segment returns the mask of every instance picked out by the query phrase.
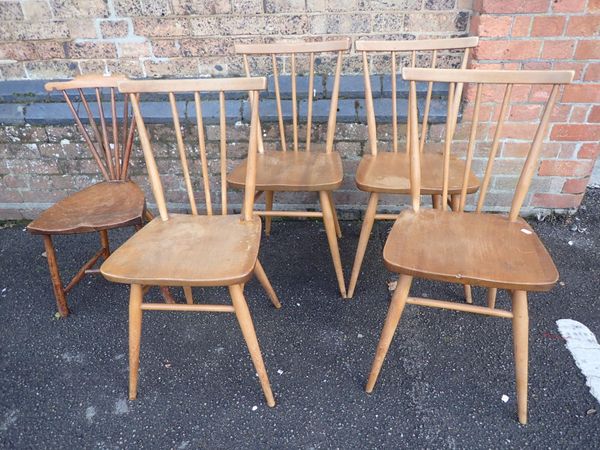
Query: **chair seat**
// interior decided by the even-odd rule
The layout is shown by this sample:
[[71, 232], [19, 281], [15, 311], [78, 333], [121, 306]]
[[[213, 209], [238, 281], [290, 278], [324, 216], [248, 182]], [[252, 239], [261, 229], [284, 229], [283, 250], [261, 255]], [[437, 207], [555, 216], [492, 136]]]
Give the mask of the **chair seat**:
[[103, 230], [136, 224], [140, 223], [145, 207], [145, 199], [144, 194], [136, 184], [130, 181], [126, 182], [114, 181], [112, 182], [101, 182], [84, 189], [61, 200], [42, 213], [28, 225], [27, 230], [35, 234], [68, 234], [90, 232]]
[[[267, 190], [278, 191], [312, 191], [335, 190], [341, 185], [343, 178], [343, 169], [340, 155], [336, 152], [330, 153], [295, 151], [267, 151], [257, 155], [256, 189], [263, 191]], [[228, 183], [237, 188], [241, 188], [245, 185], [246, 167], [247, 160], [245, 160], [228, 175]]]
[[101, 266], [101, 272], [109, 281], [131, 284], [174, 286], [227, 286], [245, 282], [251, 277], [258, 255], [261, 225], [260, 218], [256, 217], [250, 222], [243, 222], [240, 215], [212, 216], [200, 216], [171, 214], [166, 222], [158, 217], [145, 226], [114, 252]]
[[558, 279], [558, 272], [549, 254], [536, 234], [524, 220], [519, 218], [516, 222], [510, 222], [506, 216], [476, 213], [460, 213], [427, 209], [416, 213], [412, 210], [401, 212], [388, 237], [383, 254], [386, 267], [393, 272], [442, 281], [507, 289], [534, 291], [545, 291], [551, 289]]
[[[381, 152], [376, 155], [366, 155], [360, 161], [355, 178], [358, 188], [367, 192], [406, 194], [410, 193], [410, 162], [406, 153]], [[423, 152], [421, 156], [421, 193], [425, 195], [441, 194], [443, 185], [443, 154]], [[449, 194], [460, 194], [463, 181], [465, 161], [450, 157]], [[467, 193], [475, 193], [479, 187], [479, 179], [470, 171], [467, 189]]]

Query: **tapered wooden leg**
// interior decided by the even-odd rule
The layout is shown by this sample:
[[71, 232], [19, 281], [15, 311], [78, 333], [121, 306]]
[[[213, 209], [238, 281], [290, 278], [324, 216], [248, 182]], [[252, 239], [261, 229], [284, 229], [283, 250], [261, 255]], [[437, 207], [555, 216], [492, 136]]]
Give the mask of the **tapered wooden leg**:
[[153, 214], [147, 209], [145, 209], [143, 215], [145, 221], [148, 222], [152, 221], [154, 218]]
[[52, 241], [51, 235], [43, 235], [45, 249], [52, 283], [58, 310], [61, 317], [67, 317], [70, 312], [68, 308], [65, 294], [58, 266], [54, 247]]
[[[265, 210], [268, 211], [272, 211], [273, 207], [274, 193], [274, 191], [265, 191]], [[270, 235], [271, 229], [272, 217], [270, 216], [266, 216], [265, 219], [265, 233], [268, 237]]]
[[334, 220], [328, 194], [325, 190], [319, 192], [323, 216], [324, 224], [329, 244], [335, 270], [341, 295], [344, 298], [346, 298], [346, 294], [344, 277], [335, 228]]
[[163, 298], [164, 299], [166, 303], [172, 304], [176, 303], [170, 292], [168, 287], [164, 286], [160, 286], [159, 289]]
[[466, 303], [471, 304], [473, 303], [472, 294], [472, 290], [470, 285], [464, 285], [464, 289], [465, 299]]
[[366, 392], [370, 394], [373, 390], [389, 347], [405, 306], [409, 293], [412, 282], [412, 276], [404, 275], [400, 275], [398, 283], [388, 310], [387, 316], [384, 324], [369, 377], [366, 387]]
[[[460, 208], [460, 195], [455, 194], [450, 196], [449, 200], [450, 208], [454, 211], [458, 211]], [[472, 292], [470, 285], [464, 285], [464, 289], [465, 299], [466, 303], [471, 304], [473, 303]], [[441, 209], [441, 196], [437, 195], [433, 195], [432, 200], [438, 199], [434, 203], [434, 208]]]
[[271, 389], [266, 369], [263, 360], [251, 316], [244, 297], [243, 290], [241, 285], [231, 285], [229, 289], [236, 315], [243, 335], [249, 350], [254, 366], [259, 378], [268, 406], [275, 407], [275, 401]]
[[460, 208], [460, 195], [458, 194], [452, 194], [454, 195], [450, 195], [450, 199], [449, 200], [450, 206], [453, 211], [458, 211]]
[[333, 193], [330, 191], [328, 191], [329, 200], [331, 205], [332, 212], [334, 219], [337, 237], [340, 238], [342, 237], [342, 233], [338, 218], [338, 217], [333, 198]]
[[527, 296], [526, 291], [512, 291], [512, 307], [513, 317], [512, 321], [513, 329], [513, 339], [516, 381], [518, 416], [519, 421], [522, 425], [527, 423], [527, 407], [528, 385], [528, 331], [529, 326]]
[[495, 288], [488, 288], [487, 295], [487, 299], [488, 307], [491, 308], [495, 308], [496, 299], [497, 293], [497, 289]]
[[354, 260], [348, 291], [348, 298], [352, 298], [354, 293], [360, 271], [374, 222], [378, 201], [378, 193], [371, 193], [363, 221], [356, 254]]
[[129, 400], [135, 400], [137, 396], [137, 388], [139, 364], [139, 359], [142, 323], [142, 311], [141, 307], [143, 295], [143, 286], [134, 284], [131, 286], [129, 308]]
[[433, 210], [434, 209], [441, 209], [441, 195], [432, 195], [431, 197]]
[[104, 251], [103, 256], [105, 259], [109, 257], [111, 252], [110, 251], [109, 239], [107, 230], [100, 230], [99, 233], [102, 247]]
[[194, 302], [192, 292], [192, 287], [188, 286], [184, 286], [183, 288], [186, 301], [187, 304], [194, 304]]
[[281, 308], [281, 304], [263, 268], [258, 259], [257, 259], [254, 270], [255, 275], [269, 297], [272, 303], [277, 309]]

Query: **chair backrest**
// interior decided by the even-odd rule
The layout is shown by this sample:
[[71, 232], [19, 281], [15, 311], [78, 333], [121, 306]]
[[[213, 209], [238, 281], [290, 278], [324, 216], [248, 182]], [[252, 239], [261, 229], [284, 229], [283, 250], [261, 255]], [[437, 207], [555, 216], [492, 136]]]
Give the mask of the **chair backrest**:
[[[130, 80], [119, 82], [118, 87], [121, 92], [129, 95], [137, 125], [141, 144], [154, 197], [162, 220], [169, 220], [165, 196], [148, 131], [142, 112], [143, 108], [140, 99], [140, 94], [167, 95], [170, 106], [179, 156], [192, 215], [197, 215], [198, 211], [194, 194], [175, 94], [193, 94], [193, 110], [189, 114], [190, 118], [195, 115], [201, 167], [201, 172], [207, 215], [213, 214], [202, 107], [201, 92], [209, 94], [219, 94], [219, 120], [220, 136], [219, 147], [221, 195], [221, 214], [226, 215], [228, 211], [227, 202], [227, 141], [225, 93], [242, 91], [254, 96], [266, 88], [266, 78], [251, 78], [188, 79], [182, 80]], [[254, 102], [252, 108], [248, 152], [248, 157], [243, 205], [243, 220], [252, 220], [255, 191], [257, 139], [260, 131], [258, 125], [258, 102]]]
[[[299, 151], [299, 133], [298, 129], [299, 117], [299, 96], [303, 96], [302, 92], [298, 92], [297, 75], [299, 71], [297, 65], [298, 55], [308, 55], [308, 80], [306, 94], [307, 99], [306, 128], [306, 152], [311, 150], [315, 69], [315, 54], [320, 55], [329, 53], [336, 55], [336, 65], [329, 109], [325, 152], [332, 152], [335, 131], [343, 53], [350, 49], [350, 38], [345, 39], [319, 42], [290, 42], [259, 44], [235, 44], [235, 53], [243, 55], [244, 68], [247, 76], [251, 76], [248, 56], [270, 55], [276, 100], [281, 149], [286, 152], [287, 148], [279, 75], [280, 71], [277, 65], [282, 64], [282, 72], [287, 70], [285, 55], [289, 55], [289, 71], [291, 79], [291, 101], [292, 117], [293, 151]], [[264, 150], [261, 137], [259, 144], [259, 152]]]
[[[465, 69], [468, 61], [470, 49], [478, 46], [478, 37], [419, 40], [385, 41], [356, 41], [356, 51], [362, 52], [364, 71], [365, 95], [365, 103], [368, 127], [370, 148], [373, 155], [377, 154], [377, 143], [376, 122], [370, 76], [369, 54], [383, 54], [390, 57], [384, 59], [381, 64], [391, 68], [384, 71], [391, 74], [392, 114], [392, 147], [394, 152], [398, 152], [398, 91], [399, 87], [397, 82], [398, 72], [398, 57], [403, 58], [402, 65], [412, 67], [428, 64], [430, 68], [436, 68], [440, 61], [448, 59], [441, 52], [453, 51], [452, 55], [460, 58], [460, 68]], [[423, 113], [420, 147], [423, 151], [428, 124], [433, 90], [433, 82], [428, 84]], [[457, 115], [460, 105], [462, 85], [459, 85], [454, 101], [453, 110]], [[406, 146], [407, 152], [409, 145], [409, 127], [407, 123], [407, 133]], [[405, 58], [410, 54], [410, 59]]]
[[474, 92], [473, 115], [467, 145], [459, 211], [464, 211], [467, 197], [467, 186], [476, 144], [482, 148], [482, 141], [477, 142], [477, 135], [480, 109], [483, 97], [492, 99], [491, 103], [499, 103], [495, 98], [498, 92], [494, 85], [504, 85], [504, 92], [497, 122], [490, 127], [494, 132], [485, 168], [484, 177], [479, 191], [475, 210], [480, 213], [483, 208], [502, 134], [503, 124], [508, 111], [514, 86], [550, 85], [551, 89], [548, 97], [544, 104], [539, 122], [532, 136], [531, 144], [524, 161], [513, 195], [509, 218], [512, 222], [517, 219], [537, 166], [544, 139], [546, 135], [551, 114], [561, 85], [570, 83], [574, 75], [574, 71], [493, 70], [442, 69], [404, 68], [402, 72], [403, 78], [410, 82], [410, 153], [411, 193], [413, 209], [418, 210], [420, 203], [421, 170], [418, 131], [417, 90], [417, 82], [448, 83], [448, 109], [443, 146], [443, 185], [441, 205], [444, 211], [447, 207], [450, 153], [456, 122], [456, 114], [451, 109], [459, 85], [465, 83], [469, 84], [469, 92]]
[[[127, 180], [129, 163], [134, 138], [135, 122], [131, 116], [127, 96], [121, 101], [117, 101], [116, 91], [118, 82], [127, 80], [127, 77], [119, 75], [105, 76], [92, 74], [79, 76], [70, 81], [56, 82], [49, 82], [44, 86], [47, 91], [57, 90], [62, 92], [66, 102], [74, 118], [75, 122], [106, 181]], [[93, 139], [89, 133], [83, 122], [87, 120], [92, 131]], [[86, 96], [94, 99], [96, 104], [90, 103]], [[117, 111], [121, 109], [121, 102], [123, 110], [122, 115]], [[100, 124], [95, 120], [97, 114]], [[110, 100], [106, 100], [106, 91]]]

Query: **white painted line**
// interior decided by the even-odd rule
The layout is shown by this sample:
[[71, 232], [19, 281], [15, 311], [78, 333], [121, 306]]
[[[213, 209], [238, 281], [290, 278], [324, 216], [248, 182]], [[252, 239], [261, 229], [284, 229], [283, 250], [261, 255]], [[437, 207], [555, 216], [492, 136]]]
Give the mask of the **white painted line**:
[[590, 389], [591, 394], [600, 402], [600, 346], [594, 334], [584, 325], [579, 322], [569, 319], [561, 319], [556, 322], [560, 333], [566, 342], [566, 346], [573, 356], [576, 364], [586, 378], [586, 384]]

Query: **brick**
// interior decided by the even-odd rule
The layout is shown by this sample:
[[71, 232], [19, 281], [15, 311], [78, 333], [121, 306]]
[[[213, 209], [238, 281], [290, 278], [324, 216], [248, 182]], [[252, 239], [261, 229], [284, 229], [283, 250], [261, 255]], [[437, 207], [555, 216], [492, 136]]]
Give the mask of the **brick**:
[[582, 77], [585, 67], [585, 63], [577, 63], [573, 62], [555, 61], [552, 66], [553, 70], [573, 70], [575, 73], [574, 77], [574, 81], [578, 81], [582, 79]]
[[234, 53], [233, 48], [233, 42], [231, 39], [221, 37], [221, 38], [186, 39], [179, 40], [180, 51], [183, 56], [206, 56], [231, 55]]
[[588, 121], [594, 123], [600, 123], [600, 105], [593, 105], [591, 109], [588, 117]]
[[516, 16], [513, 24], [511, 36], [515, 37], [522, 37], [529, 36], [532, 20], [532, 16]]
[[533, 121], [539, 117], [543, 105], [537, 104], [527, 104], [525, 105], [512, 105], [510, 111], [509, 115], [508, 120], [513, 121]]
[[569, 18], [568, 27], [567, 25], [566, 35], [573, 36], [597, 36], [600, 32], [600, 15], [588, 15], [584, 16], [573, 16]]
[[600, 84], [573, 84], [565, 86], [563, 93], [562, 101], [570, 103], [589, 103], [591, 102], [600, 103]]
[[232, 4], [233, 12], [237, 14], [242, 14], [246, 15], [251, 14], [259, 14], [264, 12], [263, 6], [264, 6], [263, 0], [238, 0], [231, 2]]
[[93, 42], [72, 42], [65, 45], [65, 54], [67, 59], [88, 59], [92, 58], [96, 59], [103, 58], [115, 58], [117, 55], [117, 50], [115, 44], [111, 43]]
[[[469, 21], [469, 14], [462, 12], [454, 12], [450, 13], [412, 13], [406, 15], [405, 30], [411, 31], [421, 31], [430, 32], [430, 30], [436, 30], [437, 33], [444, 32], [457, 32], [466, 31]], [[376, 29], [376, 22], [374, 21], [373, 27]], [[395, 29], [388, 31], [396, 31]]]
[[562, 141], [593, 141], [600, 140], [600, 125], [578, 124], [555, 124], [552, 128], [551, 135], [551, 139]]
[[580, 178], [570, 179], [566, 180], [563, 186], [562, 191], [563, 193], [574, 194], [580, 194], [585, 193], [590, 177], [586, 177], [584, 178]]
[[150, 42], [120, 42], [116, 44], [117, 46], [118, 56], [126, 58], [129, 57], [135, 57], [139, 58], [152, 56], [151, 47]]
[[25, 67], [30, 78], [35, 79], [44, 79], [71, 78], [79, 74], [78, 66], [76, 62], [69, 60], [51, 60], [47, 61], [35, 61], [25, 62]]
[[68, 36], [72, 39], [95, 39], [99, 38], [96, 31], [95, 19], [87, 18], [73, 18], [69, 19], [64, 19], [68, 30]]
[[108, 9], [107, 2], [103, 0], [68, 1], [59, 1], [51, 0], [50, 3], [52, 7], [54, 17], [59, 18], [88, 17], [108, 17]]
[[157, 39], [151, 41], [152, 47], [152, 53], [155, 57], [160, 58], [167, 58], [181, 56], [181, 51], [179, 41], [175, 39]]
[[589, 105], [576, 105], [572, 107], [572, 111], [569, 119], [569, 123], [585, 123], [589, 108]]
[[586, 59], [584, 60], [593, 59], [600, 59], [600, 47], [597, 40], [583, 40], [578, 42], [577, 47], [575, 53], [575, 59]]
[[545, 41], [542, 52], [542, 58], [547, 59], [571, 59], [573, 55], [575, 47], [576, 41], [574, 40], [559, 40], [555, 41], [554, 40], [550, 41]]
[[23, 41], [21, 42], [0, 43], [0, 59], [13, 59], [19, 61], [36, 60], [57, 59], [61, 59], [65, 57], [63, 45], [59, 42], [47, 41], [35, 42]]
[[598, 0], [588, 0], [588, 4], [587, 11], [590, 13], [599, 13], [600, 11], [600, 1]]
[[538, 58], [542, 44], [542, 41], [537, 40], [519, 41], [497, 40], [499, 41], [484, 41], [480, 42], [478, 48], [474, 51], [475, 58], [485, 60], [514, 60]]
[[544, 208], [563, 209], [570, 209], [577, 208], [580, 204], [583, 198], [583, 194], [576, 195], [570, 194], [557, 194], [537, 193], [534, 194], [531, 202], [532, 206]]
[[[264, 13], [269, 13], [301, 12], [305, 10], [305, 0], [264, 0]], [[343, 11], [345, 8], [335, 2], [328, 2], [328, 11]]]
[[590, 63], [585, 73], [584, 80], [585, 81], [600, 81], [600, 63]]
[[559, 12], [563, 13], [568, 12], [583, 12], [585, 6], [586, 0], [555, 0], [552, 4], [552, 8], [554, 12]]
[[[142, 17], [133, 17], [133, 22], [134, 30], [136, 35], [165, 38], [172, 37], [185, 36], [190, 34], [190, 30], [193, 28], [193, 24], [190, 24], [186, 18], [179, 17], [177, 18], [164, 18]], [[214, 21], [216, 18], [204, 18], [196, 20], [207, 20]]]
[[562, 35], [565, 26], [566, 20], [565, 16], [537, 16], [533, 18], [533, 22], [531, 30], [531, 36], [558, 36]]
[[578, 159], [590, 159], [595, 160], [600, 154], [600, 143], [583, 143], [577, 155]]
[[538, 175], [545, 176], [581, 177], [589, 176], [593, 168], [593, 162], [588, 160], [580, 161], [572, 161], [550, 160], [543, 160], [539, 169]]
[[0, 3], [0, 20], [4, 21], [8, 21], [23, 20], [23, 13], [19, 1], [4, 1]]
[[479, 37], [501, 37], [510, 35], [513, 19], [511, 16], [498, 16], [484, 15], [479, 17], [477, 25], [473, 29]]
[[102, 38], [106, 39], [117, 38], [121, 38], [126, 37], [129, 33], [129, 21], [125, 20], [100, 20], [99, 23]]
[[550, 0], [504, 0], [500, 1], [494, 0], [481, 0], [481, 8], [479, 12], [484, 13], [512, 14], [535, 13], [540, 13], [547, 12], [551, 3]]
[[47, 20], [52, 14], [49, 4], [47, 0], [21, 0], [21, 6], [23, 13], [25, 19], [31, 21]]

